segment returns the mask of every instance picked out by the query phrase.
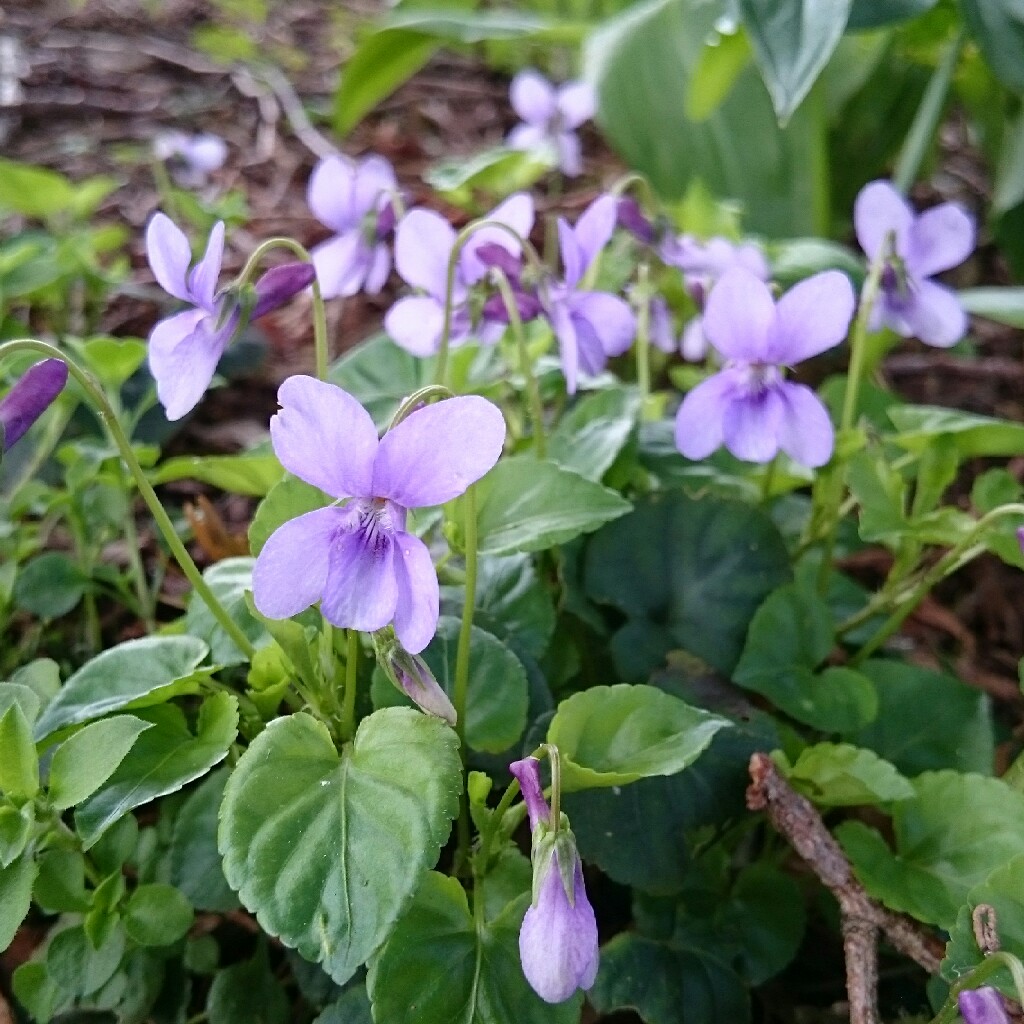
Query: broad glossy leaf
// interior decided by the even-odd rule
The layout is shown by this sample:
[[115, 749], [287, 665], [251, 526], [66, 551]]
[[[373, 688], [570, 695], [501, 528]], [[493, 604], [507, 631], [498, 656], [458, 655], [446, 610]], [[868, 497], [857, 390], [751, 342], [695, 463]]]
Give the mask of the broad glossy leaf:
[[735, 26], [735, 30], [727, 33], [716, 32], [715, 44], [703, 46], [698, 65], [686, 92], [685, 113], [687, 118], [694, 122], [700, 122], [714, 113], [732, 89], [740, 72], [748, 65], [751, 59], [751, 51], [747, 36]]
[[89, 338], [77, 346], [89, 368], [102, 382], [115, 389], [120, 388], [139, 368], [146, 359], [147, 351], [147, 344], [141, 339], [100, 336]]
[[[522, 736], [527, 724], [528, 683], [525, 669], [514, 653], [493, 635], [475, 625], [472, 627], [466, 717], [466, 740], [471, 749], [499, 754], [510, 747]], [[453, 696], [456, 660], [461, 620], [443, 615], [439, 620], [436, 635], [422, 654], [438, 682], [449, 696]], [[375, 706], [380, 707], [412, 704], [386, 677], [380, 669], [374, 672], [373, 697]]]
[[1024, 329], [1024, 287], [982, 287], [961, 290], [957, 295], [965, 310], [973, 315], [978, 316], [1019, 329]]
[[[269, 642], [269, 635], [262, 623], [251, 614], [245, 596], [246, 590], [251, 590], [254, 559], [247, 557], [221, 559], [204, 571], [203, 578], [230, 617], [257, 648]], [[191, 635], [199, 637], [209, 645], [211, 659], [219, 665], [232, 665], [248, 662], [248, 656], [239, 649], [201, 598], [193, 594], [186, 615], [186, 628]]]
[[140, 884], [133, 892], [123, 907], [122, 920], [127, 935], [139, 945], [152, 946], [167, 946], [176, 942], [186, 934], [192, 925], [194, 918], [193, 909], [187, 898], [173, 885], [162, 883]]
[[15, 602], [20, 609], [45, 619], [55, 619], [68, 613], [76, 607], [84, 594], [89, 581], [70, 557], [60, 552], [46, 552], [29, 560], [20, 568], [14, 588]]
[[851, 31], [880, 27], [880, 26], [913, 18], [936, 6], [937, 0], [853, 0], [846, 28]]
[[324, 507], [331, 501], [319, 489], [294, 477], [287, 477], [274, 486], [257, 508], [248, 532], [250, 550], [254, 556], [259, 554], [270, 535], [285, 522], [311, 511]]
[[529, 988], [519, 962], [518, 933], [529, 897], [514, 901], [500, 917], [478, 928], [469, 909], [466, 894], [458, 880], [432, 872], [425, 877], [415, 899], [370, 967], [368, 985], [376, 1021], [396, 1021], [408, 1018], [409, 1007], [415, 1007], [417, 1024], [493, 1024], [506, 1021], [518, 1024], [573, 1024], [579, 1019], [580, 995], [555, 1006], [545, 1003]]
[[226, 877], [266, 930], [317, 963], [342, 985], [386, 938], [446, 839], [457, 808], [461, 769], [454, 732], [438, 719], [402, 707], [376, 711], [361, 722], [353, 742], [339, 754], [324, 726], [303, 712], [274, 721], [256, 738], [237, 764], [225, 791], [218, 836]]
[[151, 723], [129, 715], [118, 715], [86, 726], [56, 748], [50, 766], [48, 785], [48, 797], [54, 807], [63, 810], [83, 801], [108, 779], [131, 749], [139, 735], [152, 727]]
[[199, 692], [193, 673], [208, 652], [207, 644], [197, 638], [185, 636], [155, 636], [128, 641], [110, 648], [88, 662], [69, 679], [35, 724], [36, 739], [44, 738], [60, 728], [98, 718], [117, 710], [140, 707], [160, 703], [178, 695]]
[[6, 802], [0, 804], [0, 867], [6, 868], [23, 853], [31, 836], [35, 822], [35, 803], [27, 800], [20, 808]]
[[39, 761], [32, 734], [32, 728], [19, 703], [12, 703], [0, 717], [0, 792], [17, 801], [34, 797], [39, 788]]
[[[846, 739], [860, 747], [870, 748], [890, 762], [904, 775], [912, 777], [926, 771], [946, 768], [991, 775], [994, 761], [994, 744], [990, 702], [985, 694], [950, 675], [896, 661], [877, 659], [863, 663], [859, 670], [875, 684], [879, 705], [877, 718], [864, 729], [847, 734]], [[927, 714], [920, 713], [923, 706], [929, 710]]]
[[99, 791], [78, 807], [75, 813], [76, 827], [86, 849], [92, 846], [108, 828], [129, 811], [156, 798], [176, 791], [189, 782], [202, 776], [225, 757], [229, 747], [237, 738], [238, 711], [236, 698], [226, 693], [217, 693], [205, 701], [200, 710], [195, 736], [188, 728], [184, 716], [176, 706], [167, 705], [142, 712], [139, 716], [153, 722], [153, 727], [142, 734], [114, 773]]
[[289, 1003], [281, 984], [275, 976], [268, 958], [265, 941], [258, 944], [256, 953], [251, 959], [236, 963], [216, 973], [207, 998], [206, 1015], [211, 1024], [239, 1024], [244, 1021], [260, 1024], [285, 1024], [289, 1019]]
[[85, 860], [80, 852], [51, 849], [42, 854], [38, 859], [39, 872], [33, 888], [33, 900], [47, 913], [54, 914], [65, 912], [83, 912], [89, 909], [90, 899], [85, 888]]
[[30, 909], [33, 883], [37, 872], [37, 862], [30, 856], [23, 856], [8, 866], [0, 869], [0, 950], [6, 950], [11, 943], [19, 927]]
[[850, 10], [851, 0], [739, 0], [739, 10], [753, 46], [754, 53], [780, 122], [785, 123], [804, 99], [841, 39]]
[[1024, 425], [991, 417], [977, 415], [947, 408], [915, 405], [904, 405], [889, 409], [889, 415], [898, 432], [893, 438], [894, 442], [911, 452], [920, 452], [936, 438], [946, 436], [954, 442], [961, 458], [980, 456], [1012, 456], [1024, 449]]
[[626, 443], [636, 424], [640, 405], [638, 393], [620, 388], [610, 388], [583, 397], [562, 417], [549, 440], [549, 455], [552, 460], [592, 481], [600, 481]]
[[573, 539], [625, 514], [632, 506], [616, 492], [553, 463], [525, 456], [502, 460], [477, 485], [478, 535], [479, 550], [484, 553], [503, 554], [545, 550]]
[[818, 743], [803, 749], [794, 764], [782, 763], [783, 771], [790, 785], [818, 805], [824, 807], [884, 804], [914, 797], [914, 790], [910, 782], [897, 771], [894, 766], [871, 751], [848, 744]]
[[47, 972], [61, 994], [68, 1000], [91, 996], [112, 978], [117, 970], [125, 951], [125, 937], [123, 931], [117, 927], [98, 948], [92, 945], [84, 927], [77, 925], [58, 932], [47, 946], [45, 960]]
[[450, 202], [465, 208], [481, 212], [515, 192], [528, 189], [547, 172], [557, 165], [557, 154], [500, 147], [480, 152], [470, 157], [460, 157], [444, 160], [427, 169], [422, 178]]
[[891, 907], [948, 930], [954, 926], [959, 908], [967, 901], [969, 892], [997, 868], [1024, 852], [1024, 796], [999, 780], [949, 771], [923, 773], [914, 781], [915, 797], [893, 805], [894, 852], [874, 829], [855, 821], [840, 825], [837, 834], [868, 892]]
[[695, 761], [710, 743], [716, 732], [729, 725], [727, 720], [692, 706], [652, 686], [621, 684], [614, 686], [598, 686], [576, 694], [561, 702], [548, 729], [547, 741], [558, 746], [562, 764], [562, 787], [567, 791], [597, 787], [620, 786], [643, 778], [676, 774]]
[[220, 456], [182, 456], [167, 460], [149, 474], [152, 484], [160, 484], [182, 479], [191, 479], [212, 485], [230, 493], [258, 497], [264, 497], [284, 476], [284, 470], [276, 456], [271, 453], [247, 453], [242, 455]]
[[965, 22], [981, 48], [987, 62], [997, 76], [1008, 88], [1017, 92], [1024, 92], [1024, 10], [1018, 0], [961, 0], [960, 5]]
[[[612, 642], [620, 674], [626, 679], [643, 679], [661, 664], [669, 650], [678, 647], [696, 654], [723, 673], [731, 672], [740, 654], [751, 617], [767, 595], [791, 576], [784, 540], [766, 514], [746, 504], [710, 498], [695, 500], [674, 490], [639, 500], [633, 512], [601, 530], [588, 544], [585, 560], [585, 588], [591, 600], [616, 607], [630, 620]], [[644, 658], [635, 658], [638, 639], [645, 643]]]

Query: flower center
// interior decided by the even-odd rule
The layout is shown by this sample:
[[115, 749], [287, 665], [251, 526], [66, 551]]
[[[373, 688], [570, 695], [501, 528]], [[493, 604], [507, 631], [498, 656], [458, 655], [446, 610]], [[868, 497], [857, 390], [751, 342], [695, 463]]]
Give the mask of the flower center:
[[783, 376], [781, 370], [777, 365], [765, 363], [752, 363], [736, 362], [732, 364], [739, 372], [741, 385], [751, 397], [757, 397], [762, 395], [773, 388], [781, 381]]
[[367, 499], [359, 499], [353, 503], [353, 511], [355, 519], [354, 527], [363, 537], [365, 544], [377, 553], [387, 546], [396, 531], [388, 501], [383, 498], [375, 497]]

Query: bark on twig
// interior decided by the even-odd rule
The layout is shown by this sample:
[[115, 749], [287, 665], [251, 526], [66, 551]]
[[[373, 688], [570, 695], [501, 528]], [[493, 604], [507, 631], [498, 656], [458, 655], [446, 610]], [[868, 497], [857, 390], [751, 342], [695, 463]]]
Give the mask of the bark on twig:
[[812, 804], [791, 788], [769, 756], [755, 752], [750, 761], [751, 784], [747, 791], [747, 807], [752, 810], [765, 810], [772, 823], [836, 898], [841, 909], [852, 1024], [875, 1024], [879, 1021], [876, 1003], [877, 975], [877, 932], [881, 932], [896, 949], [908, 956], [930, 974], [937, 973], [944, 951], [940, 939], [910, 917], [886, 909], [871, 899], [854, 875], [850, 863]]

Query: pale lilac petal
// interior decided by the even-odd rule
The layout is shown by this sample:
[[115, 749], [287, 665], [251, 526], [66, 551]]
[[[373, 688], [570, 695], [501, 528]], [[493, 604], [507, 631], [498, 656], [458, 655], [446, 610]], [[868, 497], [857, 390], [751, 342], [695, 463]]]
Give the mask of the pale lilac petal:
[[815, 468], [825, 465], [830, 460], [834, 444], [834, 431], [828, 411], [817, 395], [805, 385], [783, 381], [775, 385], [782, 404], [782, 416], [778, 426], [778, 446], [797, 463], [810, 468]]
[[558, 157], [558, 165], [563, 174], [569, 177], [578, 177], [583, 171], [582, 145], [579, 138], [574, 132], [568, 131], [558, 132], [554, 139]]
[[208, 388], [220, 359], [237, 323], [237, 314], [219, 331], [214, 330], [214, 319], [202, 310], [192, 309], [158, 322], [150, 333], [148, 356], [150, 370], [156, 382], [158, 397], [168, 420], [176, 421], [192, 410]]
[[444, 309], [441, 301], [431, 296], [411, 296], [401, 299], [392, 306], [384, 318], [384, 326], [387, 333], [397, 344], [414, 355], [423, 358], [434, 354], [438, 351], [443, 329]]
[[769, 361], [779, 365], [793, 365], [840, 344], [846, 337], [855, 307], [855, 298], [852, 286], [847, 276], [839, 271], [832, 270], [816, 274], [800, 282], [782, 296], [776, 306], [776, 318], [769, 344]]
[[579, 316], [573, 315], [572, 320], [576, 335], [577, 349], [577, 355], [580, 371], [589, 376], [595, 376], [605, 369], [608, 357], [604, 350], [600, 339], [591, 322]]
[[563, 266], [563, 275], [565, 283], [569, 288], [576, 287], [586, 271], [585, 255], [573, 229], [564, 218], [558, 217], [557, 224], [559, 240], [559, 249]]
[[680, 351], [684, 359], [693, 362], [701, 362], [707, 357], [708, 343], [703, 330], [702, 319], [699, 315], [688, 322], [683, 331], [680, 343]]
[[162, 212], [156, 212], [147, 226], [146, 237], [147, 259], [156, 280], [165, 291], [182, 301], [191, 302], [187, 279], [188, 268], [192, 258], [191, 248], [185, 234]]
[[549, 306], [548, 315], [558, 344], [561, 364], [566, 383], [567, 393], [571, 395], [576, 392], [579, 363], [578, 341], [575, 327], [566, 304], [562, 301], [557, 301]]
[[601, 292], [578, 292], [571, 297], [570, 303], [573, 317], [581, 317], [588, 321], [599, 340], [604, 354], [609, 357], [620, 355], [629, 349], [636, 335], [636, 326], [634, 314], [627, 303], [616, 296]]
[[336, 498], [372, 495], [373, 462], [378, 448], [377, 431], [370, 416], [355, 398], [336, 386], [305, 375], [296, 375], [285, 380], [277, 393], [281, 408], [270, 420], [270, 431], [274, 450], [285, 469]]
[[565, 127], [571, 129], [576, 128], [593, 117], [597, 109], [597, 96], [592, 86], [587, 82], [580, 81], [565, 84], [558, 89], [557, 98], [558, 111], [562, 116], [562, 122]]
[[344, 528], [345, 511], [334, 506], [309, 512], [286, 522], [270, 535], [256, 559], [252, 576], [253, 601], [258, 611], [267, 618], [278, 619], [289, 618], [309, 607], [321, 598], [327, 578], [331, 545], [336, 534]]
[[229, 149], [224, 139], [214, 134], [202, 133], [191, 137], [185, 137], [181, 152], [185, 159], [195, 171], [205, 174], [209, 174], [219, 169], [225, 163]]
[[911, 229], [907, 254], [908, 267], [914, 276], [928, 277], [956, 266], [965, 261], [974, 249], [976, 232], [973, 218], [959, 204], [945, 203], [925, 211], [917, 217]]
[[529, 124], [540, 125], [550, 121], [557, 109], [557, 96], [554, 88], [546, 78], [534, 69], [527, 69], [520, 72], [514, 77], [510, 86], [510, 99], [513, 109], [521, 119]]
[[699, 384], [685, 395], [676, 415], [675, 426], [675, 441], [677, 449], [687, 458], [695, 461], [705, 458], [722, 445], [724, 416], [734, 396], [736, 388], [734, 375], [727, 370], [715, 374]]
[[530, 756], [509, 764], [509, 771], [517, 779], [528, 813], [531, 831], [535, 830], [539, 822], [550, 823], [550, 809], [544, 797], [539, 770], [539, 759]]
[[212, 230], [205, 254], [189, 275], [188, 281], [190, 294], [195, 303], [209, 312], [214, 310], [214, 298], [223, 258], [225, 227], [223, 221], [217, 221]]
[[889, 182], [880, 180], [867, 184], [856, 197], [854, 208], [854, 222], [858, 242], [869, 259], [873, 260], [882, 248], [890, 231], [895, 232], [896, 251], [902, 258], [906, 257], [911, 228], [915, 220], [913, 210]]
[[913, 295], [902, 305], [901, 313], [910, 333], [925, 343], [937, 347], [950, 347], [963, 338], [968, 329], [968, 318], [957, 296], [952, 290], [932, 281], [925, 280], [917, 283]]
[[316, 245], [311, 253], [323, 299], [347, 297], [357, 293], [365, 277], [365, 260], [366, 250], [358, 229], [352, 229]]
[[779, 434], [786, 406], [777, 389], [777, 385], [752, 394], [736, 393], [726, 408], [722, 423], [723, 437], [726, 448], [735, 456], [744, 461], [755, 463], [766, 463], [776, 456], [779, 448]]
[[388, 498], [407, 509], [443, 504], [464, 492], [466, 488], [488, 472], [499, 458], [505, 436], [505, 423], [499, 408], [480, 396], [463, 396], [446, 400], [417, 410], [388, 432], [381, 440], [374, 466], [372, 491], [359, 492]]
[[734, 257], [735, 265], [743, 267], [765, 282], [771, 278], [771, 271], [764, 253], [756, 244], [746, 243], [736, 247]]
[[321, 601], [321, 612], [327, 621], [338, 627], [370, 632], [380, 629], [393, 620], [398, 596], [398, 590], [394, 566], [394, 537], [381, 530], [372, 541], [359, 527], [337, 535], [331, 545], [328, 568]]
[[422, 289], [439, 301], [444, 301], [446, 293], [448, 264], [456, 238], [456, 232], [442, 216], [433, 211], [415, 208], [403, 217], [396, 230], [395, 243], [395, 260], [397, 272], [409, 285]]
[[542, 151], [551, 144], [551, 136], [544, 125], [521, 124], [512, 129], [506, 140], [506, 145], [512, 149], [534, 152]]
[[610, 194], [604, 194], [591, 203], [577, 221], [574, 230], [575, 236], [581, 250], [585, 271], [610, 240], [616, 226], [618, 202], [617, 198]]
[[312, 172], [307, 189], [307, 201], [311, 211], [320, 222], [337, 232], [342, 233], [358, 225], [359, 215], [354, 210], [355, 168], [351, 162], [339, 156], [333, 155], [322, 159]]
[[596, 976], [599, 955], [596, 919], [584, 889], [581, 869], [578, 860], [574, 871], [574, 905], [570, 905], [557, 865], [550, 865], [538, 893], [537, 902], [526, 911], [520, 934], [520, 956], [524, 974], [535, 992], [548, 1003], [564, 1002], [579, 988], [587, 989], [592, 985]]
[[672, 353], [676, 347], [676, 343], [671, 316], [665, 300], [659, 296], [654, 296], [650, 302], [649, 325], [650, 343], [660, 350], [666, 353]]
[[766, 284], [746, 269], [734, 267], [722, 275], [709, 294], [703, 318], [703, 331], [710, 342], [724, 357], [751, 362], [770, 362], [770, 341], [776, 315], [774, 301]]
[[[512, 234], [496, 227], [483, 227], [473, 233], [462, 250], [460, 257], [460, 267], [465, 284], [472, 285], [485, 276], [491, 264], [481, 259], [478, 254], [486, 246], [498, 245], [518, 261], [522, 247]], [[493, 221], [507, 225], [521, 238], [527, 239], [532, 229], [535, 215], [532, 197], [527, 193], [516, 193], [508, 198], [493, 210], [484, 216], [484, 220]]]
[[363, 289], [368, 295], [375, 295], [383, 289], [389, 275], [391, 266], [391, 254], [386, 244], [380, 243], [373, 246], [371, 261], [367, 268]]
[[382, 156], [372, 155], [359, 161], [356, 166], [352, 203], [352, 215], [360, 220], [367, 214], [380, 208], [382, 197], [389, 197], [398, 190], [394, 171], [390, 163]]
[[439, 590], [437, 576], [428, 549], [419, 538], [401, 531], [395, 533], [395, 552], [394, 567], [397, 581], [398, 595], [394, 615], [394, 629], [399, 641], [408, 652], [415, 654], [424, 649], [436, 633], [439, 611]]

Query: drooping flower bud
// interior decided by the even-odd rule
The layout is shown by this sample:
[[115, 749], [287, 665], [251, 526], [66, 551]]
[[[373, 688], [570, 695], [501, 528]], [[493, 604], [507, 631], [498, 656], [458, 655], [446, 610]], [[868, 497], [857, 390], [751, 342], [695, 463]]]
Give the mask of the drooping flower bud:
[[1008, 1024], [1008, 1018], [1001, 996], [995, 988], [988, 986], [961, 992], [958, 997], [958, 1007], [965, 1024]]
[[32, 366], [0, 401], [0, 451], [7, 451], [20, 439], [56, 398], [67, 382], [69, 368], [61, 359], [46, 359]]
[[653, 244], [656, 238], [654, 226], [644, 214], [638, 202], [630, 196], [623, 196], [618, 200], [617, 211], [617, 225], [628, 231], [641, 242], [648, 245]]
[[256, 301], [250, 317], [254, 320], [282, 306], [294, 296], [311, 285], [316, 276], [313, 264], [304, 262], [290, 262], [270, 269], [263, 274], [255, 284]]
[[371, 634], [378, 662], [392, 683], [422, 710], [438, 717], [454, 727], [457, 719], [456, 711], [448, 696], [438, 683], [423, 658], [406, 651], [396, 639], [392, 630], [386, 629]]

